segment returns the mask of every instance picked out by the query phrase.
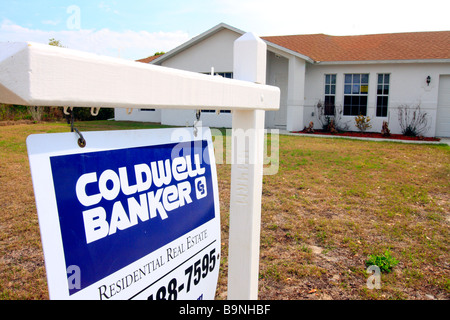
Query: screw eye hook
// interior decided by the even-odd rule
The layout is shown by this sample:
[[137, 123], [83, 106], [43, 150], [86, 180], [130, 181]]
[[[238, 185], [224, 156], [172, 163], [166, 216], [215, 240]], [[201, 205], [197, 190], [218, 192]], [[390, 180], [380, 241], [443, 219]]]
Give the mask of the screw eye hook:
[[197, 124], [199, 123], [201, 116], [201, 110], [199, 109], [197, 110], [196, 111], [196, 121], [194, 121], [194, 136], [197, 137], [198, 133], [198, 129]]
[[74, 128], [74, 130], [78, 136], [79, 137], [78, 142], [79, 147], [82, 148], [86, 147], [86, 141], [80, 131], [76, 128]]

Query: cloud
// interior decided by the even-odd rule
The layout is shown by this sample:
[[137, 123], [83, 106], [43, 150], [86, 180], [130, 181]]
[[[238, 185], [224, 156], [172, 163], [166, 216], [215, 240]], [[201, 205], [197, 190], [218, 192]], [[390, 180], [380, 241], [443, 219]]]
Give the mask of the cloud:
[[85, 29], [77, 30], [47, 31], [23, 27], [5, 19], [0, 23], [0, 42], [22, 42], [29, 41], [43, 43], [48, 43], [50, 38], [54, 38], [58, 40], [66, 47], [77, 50], [85, 51], [102, 55], [117, 57], [128, 59], [135, 60], [147, 57], [159, 51], [168, 51], [183, 43], [189, 39], [189, 35], [185, 32], [181, 31], [169, 32], [158, 32], [136, 31], [128, 30], [121, 32], [113, 31], [106, 28], [99, 30], [89, 30]]
[[421, 0], [377, 0], [376, 2], [355, 0], [344, 0], [340, 1], [330, 0], [303, 1], [293, 0], [277, 0], [275, 5], [273, 0], [210, 0], [214, 2], [215, 14], [223, 14], [229, 17], [234, 25], [240, 29], [256, 32], [261, 35], [305, 34], [310, 33], [324, 33], [340, 35], [351, 34], [417, 31], [448, 30], [449, 26], [448, 11], [435, 9], [448, 7], [448, 0], [430, 0], [425, 3]]
[[107, 4], [103, 1], [101, 1], [98, 6], [98, 8], [108, 13], [112, 13], [111, 12], [115, 14], [119, 14], [119, 11], [117, 10], [112, 9], [110, 5]]
[[40, 22], [45, 25], [51, 25], [55, 26], [61, 23], [61, 21], [59, 20], [44, 20]]

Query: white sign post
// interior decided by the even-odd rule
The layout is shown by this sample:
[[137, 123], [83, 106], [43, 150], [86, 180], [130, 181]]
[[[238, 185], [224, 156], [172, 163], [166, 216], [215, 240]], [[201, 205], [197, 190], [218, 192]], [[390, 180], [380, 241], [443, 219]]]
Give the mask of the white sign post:
[[[280, 109], [280, 88], [265, 85], [266, 49], [264, 42], [249, 32], [236, 40], [234, 73], [237, 80], [211, 76], [95, 55], [67, 49], [32, 43], [0, 43], [0, 103], [39, 106], [91, 107], [95, 114], [99, 107], [116, 108], [160, 108], [233, 110], [233, 158], [230, 215], [229, 277], [228, 299], [256, 299], [258, 287], [259, 243], [262, 179], [264, 123], [264, 111]], [[78, 139], [76, 134], [71, 133], [74, 145]], [[86, 137], [86, 148], [89, 148], [89, 141]]]
[[[259, 257], [261, 213], [261, 206], [264, 140], [264, 128], [265, 110], [252, 110], [250, 111], [234, 111], [233, 116], [231, 189], [230, 202], [229, 254], [228, 279], [228, 299], [234, 300], [251, 299], [257, 300], [258, 293]], [[266, 44], [260, 39], [251, 33], [247, 33], [235, 41], [234, 48], [234, 78], [261, 84], [265, 84], [266, 78]]]

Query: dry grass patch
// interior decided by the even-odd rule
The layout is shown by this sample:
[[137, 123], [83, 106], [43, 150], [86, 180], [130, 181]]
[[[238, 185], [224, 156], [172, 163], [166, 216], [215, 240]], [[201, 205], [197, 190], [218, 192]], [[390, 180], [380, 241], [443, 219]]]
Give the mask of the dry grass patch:
[[[261, 249], [261, 298], [316, 299], [378, 298], [383, 299], [424, 299], [426, 294], [439, 298], [449, 298], [450, 285], [449, 280], [450, 270], [448, 250], [450, 171], [450, 154], [448, 146], [414, 145], [347, 140], [288, 137], [281, 137], [280, 171], [278, 175], [264, 177]], [[382, 274], [382, 289], [369, 291], [366, 286], [367, 276], [365, 262], [369, 254], [382, 254], [388, 248], [400, 262], [391, 274]]]

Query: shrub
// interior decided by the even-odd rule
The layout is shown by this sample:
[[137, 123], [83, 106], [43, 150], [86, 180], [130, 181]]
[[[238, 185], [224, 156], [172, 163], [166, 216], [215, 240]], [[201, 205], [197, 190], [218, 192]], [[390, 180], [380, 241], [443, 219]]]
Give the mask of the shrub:
[[0, 104], [0, 121], [5, 121], [10, 120], [14, 121], [19, 120], [32, 120], [37, 122], [42, 121], [59, 121], [64, 119], [62, 108], [56, 107], [29, 106], [13, 105]]
[[323, 104], [320, 100], [315, 107], [316, 111], [316, 116], [322, 126], [323, 131], [327, 132], [336, 133], [340, 131], [348, 131], [349, 127], [348, 122], [343, 122], [342, 119], [343, 110], [342, 106], [332, 106]]
[[40, 122], [42, 118], [42, 116], [44, 112], [44, 108], [39, 106], [29, 106], [28, 109], [28, 111], [31, 115], [32, 119], [36, 122]]
[[303, 132], [308, 133], [314, 133], [314, 124], [312, 120], [309, 124], [309, 126], [304, 128]]
[[407, 105], [403, 105], [399, 106], [398, 111], [398, 116], [399, 124], [401, 128], [402, 132], [405, 136], [421, 136], [425, 134], [429, 130], [430, 126], [428, 124], [428, 114], [421, 111], [420, 104], [415, 107], [411, 107]]
[[369, 116], [364, 116], [360, 114], [359, 116], [355, 117], [355, 124], [358, 129], [362, 132], [365, 132], [366, 130], [371, 128], [372, 126], [370, 123], [371, 120]]
[[383, 135], [381, 136], [388, 137], [392, 134], [390, 134], [390, 129], [388, 127], [388, 123], [387, 121], [383, 121], [381, 133]]
[[78, 107], [73, 109], [75, 120], [80, 121], [102, 120], [107, 120], [111, 118], [114, 118], [114, 109], [110, 108], [101, 108], [99, 114], [96, 116], [92, 116], [91, 113], [91, 108], [82, 107]]

